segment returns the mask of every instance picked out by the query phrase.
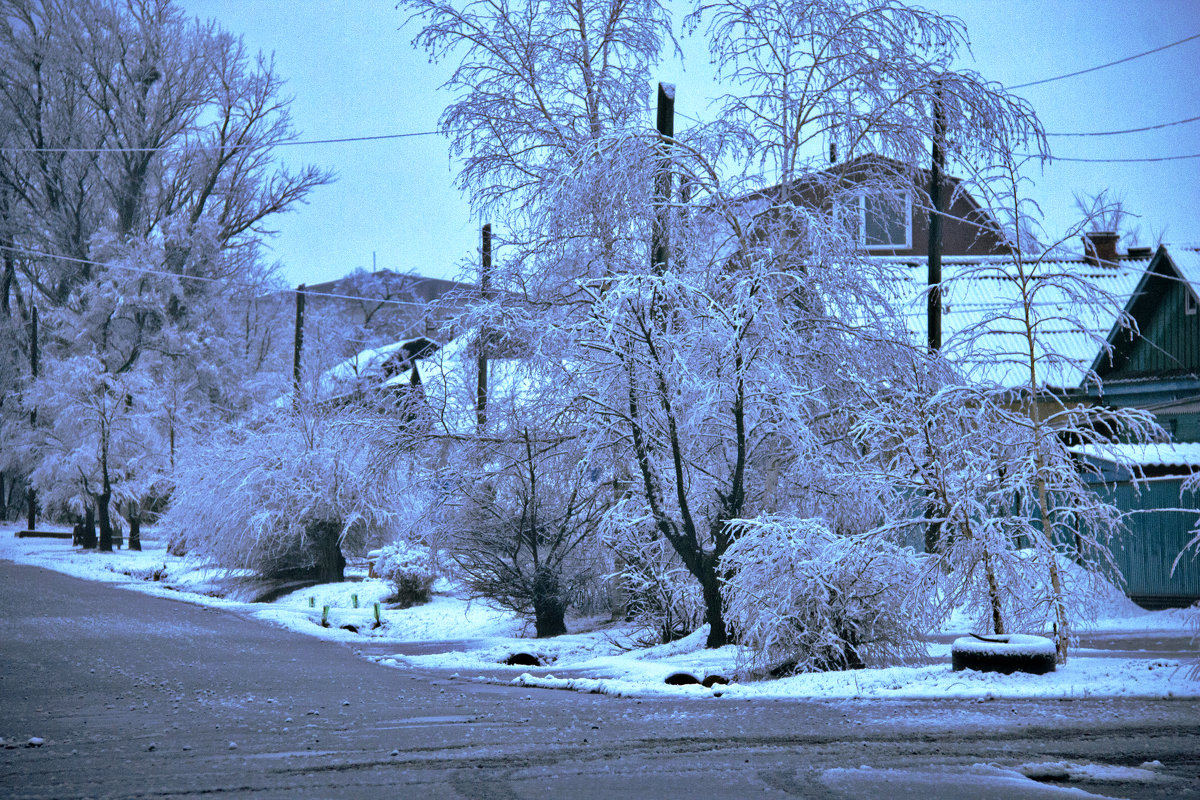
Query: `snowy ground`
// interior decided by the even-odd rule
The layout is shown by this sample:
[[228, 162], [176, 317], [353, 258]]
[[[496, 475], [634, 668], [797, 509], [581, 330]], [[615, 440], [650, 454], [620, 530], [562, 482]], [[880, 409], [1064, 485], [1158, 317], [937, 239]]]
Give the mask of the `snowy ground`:
[[[1165, 636], [1184, 643], [1188, 658], [1079, 649], [1066, 665], [1045, 676], [951, 671], [948, 643], [931, 642], [929, 664], [798, 676], [777, 680], [698, 686], [665, 685], [666, 677], [683, 672], [702, 680], [708, 676], [733, 677], [739, 660], [736, 647], [705, 651], [703, 630], [676, 643], [649, 648], [636, 647], [636, 631], [600, 620], [568, 620], [568, 628], [585, 632], [544, 640], [531, 639], [529, 630], [510, 614], [478, 601], [469, 602], [446, 581], [439, 581], [432, 603], [412, 609], [391, 609], [383, 602], [389, 591], [385, 582], [348, 570], [357, 580], [302, 589], [265, 604], [231, 599], [229, 576], [188, 559], [170, 556], [149, 530], [144, 536], [144, 551], [85, 552], [63, 540], [14, 538], [18, 524], [0, 523], [0, 558], [51, 569], [85, 579], [115, 583], [139, 591], [238, 611], [311, 636], [364, 645], [380, 663], [455, 670], [461, 677], [481, 676], [525, 685], [632, 696], [711, 696], [727, 698], [964, 698], [985, 701], [1015, 698], [1081, 698], [1085, 697], [1200, 698], [1200, 670], [1191, 636], [1200, 621], [1200, 608], [1154, 612], [1142, 610], [1117, 593], [1102, 599], [1103, 614], [1092, 634]], [[507, 666], [503, 663], [516, 652], [535, 656], [542, 667]], [[374, 604], [379, 603], [380, 625], [375, 622]], [[946, 633], [960, 633], [954, 619]]]

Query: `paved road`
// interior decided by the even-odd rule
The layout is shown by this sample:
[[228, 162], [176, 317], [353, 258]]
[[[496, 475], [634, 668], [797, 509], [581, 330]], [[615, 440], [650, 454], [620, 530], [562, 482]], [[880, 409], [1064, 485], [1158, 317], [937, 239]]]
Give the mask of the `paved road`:
[[[1072, 783], [1093, 793], [1132, 798], [1200, 798], [1200, 703], [1109, 701], [1031, 702], [853, 702], [641, 701], [464, 682], [442, 675], [385, 668], [356, 657], [346, 647], [311, 639], [226, 612], [156, 598], [0, 561], [0, 737], [0, 796], [18, 798], [246, 796], [250, 797], [597, 798], [851, 797], [990, 798], [1059, 796], [1055, 787], [964, 773], [979, 762], [1006, 765], [1053, 759], [1129, 766], [1158, 758], [1163, 764], [1158, 782]], [[11, 747], [35, 736], [45, 740], [41, 747]]]

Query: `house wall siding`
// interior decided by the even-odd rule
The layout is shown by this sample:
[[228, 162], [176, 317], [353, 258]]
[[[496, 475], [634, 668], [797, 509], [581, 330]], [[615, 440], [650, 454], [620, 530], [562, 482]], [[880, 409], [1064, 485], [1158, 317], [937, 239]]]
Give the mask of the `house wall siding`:
[[1131, 346], [1127, 359], [1104, 377], [1115, 379], [1186, 373], [1200, 373], [1200, 314], [1186, 314], [1188, 288], [1183, 283], [1159, 277], [1149, 282], [1146, 293], [1161, 293], [1161, 300], [1156, 313], [1143, 325], [1140, 336]]
[[[1191, 531], [1200, 513], [1196, 496], [1189, 493], [1181, 494], [1182, 479], [1154, 481], [1138, 486], [1126, 481], [1100, 488], [1099, 495], [1128, 514], [1126, 518], [1127, 528], [1109, 544], [1114, 560], [1124, 577], [1126, 595], [1148, 607], [1188, 605], [1200, 598], [1200, 559], [1193, 553], [1185, 554], [1173, 573], [1170, 567], [1191, 538]], [[1193, 509], [1190, 513], [1173, 509]]]

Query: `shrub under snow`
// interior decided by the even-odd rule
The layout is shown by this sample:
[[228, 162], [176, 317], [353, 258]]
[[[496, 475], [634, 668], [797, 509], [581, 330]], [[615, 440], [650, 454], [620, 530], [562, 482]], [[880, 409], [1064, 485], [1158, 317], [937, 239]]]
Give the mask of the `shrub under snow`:
[[665, 643], [681, 639], [698, 629], [704, 622], [704, 604], [699, 585], [689, 573], [678, 555], [667, 541], [661, 538], [644, 517], [629, 514], [629, 504], [621, 504], [605, 520], [604, 541], [616, 558], [618, 568], [614, 575], [627, 618], [650, 631], [653, 643]]
[[922, 638], [928, 631], [922, 556], [871, 535], [838, 536], [820, 520], [782, 517], [734, 521], [735, 541], [726, 554], [722, 565], [730, 571], [723, 588], [728, 621], [750, 653], [747, 669], [782, 674], [857, 668], [870, 664], [894, 663], [925, 656]]
[[382, 548], [374, 566], [374, 573], [391, 584], [395, 590], [391, 599], [401, 607], [406, 608], [428, 602], [431, 596], [432, 586], [436, 578], [429, 549], [421, 545], [411, 544], [401, 540]]
[[248, 569], [265, 578], [314, 578], [326, 583], [344, 578], [345, 552], [356, 552], [389, 529], [395, 498], [387, 493], [385, 484], [366, 471], [360, 451], [339, 418], [304, 412], [281, 411], [254, 424], [218, 430], [180, 451], [171, 503], [160, 525], [170, 536], [172, 553], [194, 552], [225, 568]]

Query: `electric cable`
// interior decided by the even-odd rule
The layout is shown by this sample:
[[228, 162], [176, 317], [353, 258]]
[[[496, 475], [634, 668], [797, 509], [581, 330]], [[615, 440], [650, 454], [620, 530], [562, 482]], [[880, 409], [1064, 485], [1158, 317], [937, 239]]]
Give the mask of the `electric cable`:
[[1052, 77], [1029, 82], [1012, 86], [1004, 87], [1009, 91], [1041, 85], [1097, 71], [1144, 57], [1200, 38], [1200, 32], [1168, 44], [1100, 65]]

